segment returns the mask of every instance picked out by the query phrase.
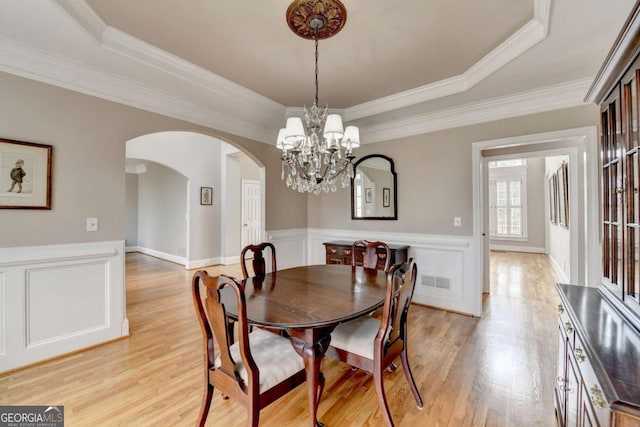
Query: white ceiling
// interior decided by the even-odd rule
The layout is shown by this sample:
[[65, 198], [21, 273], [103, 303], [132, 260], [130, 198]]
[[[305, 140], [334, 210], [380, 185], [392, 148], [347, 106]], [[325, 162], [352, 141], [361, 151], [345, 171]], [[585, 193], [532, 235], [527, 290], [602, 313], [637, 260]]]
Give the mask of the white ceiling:
[[[365, 0], [344, 0], [348, 15], [344, 30], [334, 37], [320, 42], [320, 104], [327, 103], [347, 120], [361, 126], [363, 142], [371, 142], [499, 118], [580, 105], [586, 91], [632, 7], [635, 0], [404, 0], [400, 2]], [[0, 70], [271, 143], [286, 116], [313, 102], [313, 42], [292, 34], [284, 20], [289, 1], [263, 0], [252, 2], [198, 0], [48, 0], [32, 1], [0, 0]]]

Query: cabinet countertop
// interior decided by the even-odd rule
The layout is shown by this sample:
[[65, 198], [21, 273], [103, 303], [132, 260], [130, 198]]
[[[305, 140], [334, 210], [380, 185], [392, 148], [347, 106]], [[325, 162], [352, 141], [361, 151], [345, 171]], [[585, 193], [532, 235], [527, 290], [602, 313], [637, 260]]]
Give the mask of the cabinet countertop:
[[556, 284], [557, 288], [565, 308], [567, 308], [571, 318], [576, 322], [574, 326], [584, 341], [585, 349], [595, 372], [608, 398], [612, 403], [612, 409], [618, 406], [627, 407], [635, 413], [640, 413], [640, 333], [602, 294], [598, 288], [561, 284]]

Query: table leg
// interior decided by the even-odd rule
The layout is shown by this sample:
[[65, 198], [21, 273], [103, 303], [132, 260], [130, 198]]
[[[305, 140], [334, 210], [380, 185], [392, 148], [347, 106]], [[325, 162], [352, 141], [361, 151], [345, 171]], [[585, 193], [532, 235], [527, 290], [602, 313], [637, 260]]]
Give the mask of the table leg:
[[304, 359], [306, 375], [306, 379], [308, 386], [308, 392], [311, 426], [314, 427], [324, 427], [324, 425], [317, 420], [317, 412], [319, 403], [324, 387], [325, 380], [324, 376], [320, 370], [322, 359], [330, 343], [330, 335], [329, 333], [320, 335], [313, 333], [300, 335], [293, 333], [290, 339], [293, 346], [297, 353]]

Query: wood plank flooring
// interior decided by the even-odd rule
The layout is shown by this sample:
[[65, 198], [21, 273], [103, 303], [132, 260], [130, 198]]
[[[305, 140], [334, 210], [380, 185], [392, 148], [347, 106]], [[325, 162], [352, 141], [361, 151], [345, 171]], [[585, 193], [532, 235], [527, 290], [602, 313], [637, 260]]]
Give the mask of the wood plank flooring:
[[[392, 416], [398, 426], [555, 426], [553, 396], [556, 356], [556, 306], [559, 301], [552, 286], [556, 279], [544, 254], [492, 253], [492, 293], [484, 300], [484, 314], [480, 319], [413, 305], [410, 311], [410, 359], [417, 384], [423, 397], [424, 409], [418, 411], [401, 369], [386, 374], [385, 381]], [[5, 375], [0, 377], [0, 404], [65, 405], [66, 426], [191, 426], [195, 424], [203, 387], [201, 335], [192, 306], [189, 284], [193, 271], [185, 271], [183, 267], [139, 254], [128, 254], [126, 259], [127, 305], [131, 337]], [[326, 384], [318, 415], [327, 426], [383, 426], [371, 375], [330, 360], [323, 360]], [[308, 425], [306, 387], [300, 387], [261, 412], [261, 425], [283, 427]], [[207, 426], [246, 426], [246, 414], [241, 406], [230, 400], [223, 400], [215, 393]], [[242, 276], [237, 266], [207, 268], [212, 276], [223, 273]]]

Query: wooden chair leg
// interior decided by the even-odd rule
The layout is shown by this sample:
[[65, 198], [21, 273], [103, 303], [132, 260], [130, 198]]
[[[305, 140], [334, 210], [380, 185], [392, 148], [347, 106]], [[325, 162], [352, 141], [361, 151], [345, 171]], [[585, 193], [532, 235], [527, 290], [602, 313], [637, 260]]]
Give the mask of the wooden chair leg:
[[406, 350], [406, 347], [405, 350], [401, 352], [401, 360], [403, 368], [405, 375], [414, 395], [417, 405], [417, 409], [423, 409], [423, 402], [413, 377], [410, 367]]
[[258, 427], [259, 425], [260, 409], [259, 410], [258, 402], [251, 402], [253, 403], [249, 405], [248, 410], [248, 424], [246, 425], [253, 427]]
[[384, 370], [379, 366], [374, 368], [373, 376], [380, 407], [387, 426], [394, 427], [394, 425], [389, 409], [386, 399], [385, 390], [384, 392], [383, 374]]
[[206, 422], [207, 417], [209, 412], [212, 398], [214, 390], [214, 388], [208, 381], [208, 377], [205, 380], [205, 392], [202, 401], [199, 413], [198, 419], [198, 423], [199, 427], [204, 427]]

